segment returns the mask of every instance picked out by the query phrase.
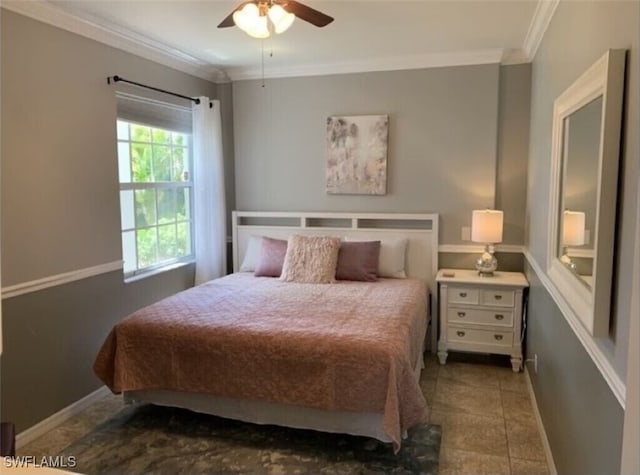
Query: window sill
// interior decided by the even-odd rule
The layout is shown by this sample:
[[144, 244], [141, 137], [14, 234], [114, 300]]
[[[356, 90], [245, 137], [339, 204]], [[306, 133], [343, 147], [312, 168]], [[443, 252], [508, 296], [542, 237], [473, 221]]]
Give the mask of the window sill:
[[129, 284], [163, 273], [177, 269], [194, 263], [196, 260], [190, 260], [178, 262], [165, 266], [145, 272], [125, 277], [124, 282], [125, 284]]

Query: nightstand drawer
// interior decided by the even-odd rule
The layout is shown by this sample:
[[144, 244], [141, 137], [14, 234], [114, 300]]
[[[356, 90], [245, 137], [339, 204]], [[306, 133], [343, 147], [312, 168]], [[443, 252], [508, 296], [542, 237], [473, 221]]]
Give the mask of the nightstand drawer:
[[480, 296], [480, 301], [481, 305], [486, 305], [506, 307], [513, 307], [515, 300], [515, 295], [514, 291], [510, 290], [496, 290], [486, 289], [481, 291]]
[[465, 304], [479, 304], [479, 295], [480, 293], [478, 289], [462, 287], [450, 287], [448, 290], [448, 299], [450, 303]]
[[447, 312], [448, 322], [458, 324], [478, 324], [502, 326], [512, 328], [513, 324], [513, 311], [491, 310], [477, 309], [471, 308], [449, 307]]
[[461, 343], [478, 344], [505, 347], [511, 347], [513, 343], [513, 332], [472, 329], [460, 327], [450, 326], [447, 329], [447, 338], [450, 343]]

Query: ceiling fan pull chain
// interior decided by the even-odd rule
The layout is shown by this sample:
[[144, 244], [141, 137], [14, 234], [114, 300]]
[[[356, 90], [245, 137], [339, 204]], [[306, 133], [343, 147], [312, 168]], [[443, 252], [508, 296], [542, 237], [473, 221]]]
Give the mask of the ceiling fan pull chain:
[[265, 49], [264, 38], [261, 42], [261, 50], [262, 55], [261, 59], [261, 63], [262, 83], [262, 88], [266, 87], [265, 86], [264, 73], [265, 66], [264, 55]]

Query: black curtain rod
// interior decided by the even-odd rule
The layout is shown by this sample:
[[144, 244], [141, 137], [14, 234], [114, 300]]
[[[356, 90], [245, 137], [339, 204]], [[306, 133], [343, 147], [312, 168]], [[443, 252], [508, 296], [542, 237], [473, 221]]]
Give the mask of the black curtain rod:
[[[170, 95], [194, 102], [196, 104], [200, 104], [200, 99], [187, 96], [165, 90], [133, 81], [125, 79], [117, 75], [111, 77], [107, 77], [108, 84], [111, 84], [112, 79], [114, 83], [121, 82], [156, 91], [162, 93]], [[213, 103], [210, 101], [210, 108], [213, 107]]]

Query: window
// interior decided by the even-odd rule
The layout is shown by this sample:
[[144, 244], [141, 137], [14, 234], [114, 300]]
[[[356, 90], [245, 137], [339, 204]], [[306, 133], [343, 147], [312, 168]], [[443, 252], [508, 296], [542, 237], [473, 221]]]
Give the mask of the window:
[[182, 131], [148, 125], [127, 120], [119, 119], [117, 123], [117, 142], [120, 191], [122, 241], [125, 276], [131, 276], [193, 258], [192, 229], [192, 218], [191, 135]]

